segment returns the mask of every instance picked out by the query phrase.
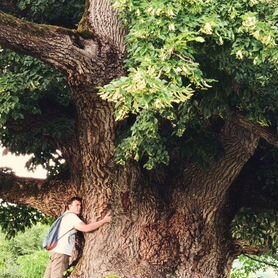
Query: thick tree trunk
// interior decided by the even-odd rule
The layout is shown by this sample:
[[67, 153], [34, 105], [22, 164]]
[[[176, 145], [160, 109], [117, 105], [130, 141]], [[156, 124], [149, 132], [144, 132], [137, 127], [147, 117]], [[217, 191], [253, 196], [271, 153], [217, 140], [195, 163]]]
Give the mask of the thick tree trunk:
[[[196, 206], [194, 199], [190, 197], [186, 199], [188, 210], [182, 214], [168, 208], [165, 203], [158, 195], [135, 183], [137, 179], [135, 169], [133, 175], [129, 172], [124, 178], [122, 173], [122, 181], [126, 186], [127, 191], [120, 190], [118, 194], [113, 196], [113, 223], [105, 226], [91, 234], [85, 236], [85, 246], [82, 258], [72, 276], [86, 278], [100, 278], [110, 274], [128, 278], [179, 277], [202, 278], [206, 277], [217, 278], [228, 277], [232, 262], [238, 253], [229, 234], [228, 227], [223, 208], [207, 223], [203, 217], [203, 209]], [[127, 187], [131, 184], [136, 187], [140, 197], [136, 197]], [[99, 197], [90, 201], [99, 202]], [[92, 209], [95, 204], [91, 203]]]
[[[233, 211], [229, 209], [227, 194], [228, 189], [256, 148], [259, 137], [246, 129], [238, 127], [234, 122], [228, 122], [223, 129], [222, 138], [225, 154], [222, 159], [212, 164], [211, 168], [206, 170], [191, 165], [182, 173], [171, 173], [172, 181], [162, 185], [170, 189], [168, 197], [163, 196], [154, 182], [146, 178], [136, 165], [130, 165], [125, 168], [117, 167], [112, 160], [114, 148], [113, 120], [110, 106], [95, 99], [94, 113], [83, 113], [87, 109], [83, 107], [80, 117], [86, 117], [90, 114], [92, 118], [86, 120], [87, 126], [83, 128], [80, 137], [82, 141], [83, 167], [83, 180], [80, 190], [85, 201], [85, 209], [84, 214], [87, 219], [101, 216], [106, 210], [111, 208], [113, 212], [113, 222], [102, 227], [93, 233], [85, 235], [85, 245], [82, 258], [71, 277], [98, 278], [113, 274], [128, 278], [178, 277], [203, 278], [227, 278], [234, 258], [240, 253], [229, 232], [229, 225], [234, 215]], [[93, 125], [98, 122], [97, 128]]]

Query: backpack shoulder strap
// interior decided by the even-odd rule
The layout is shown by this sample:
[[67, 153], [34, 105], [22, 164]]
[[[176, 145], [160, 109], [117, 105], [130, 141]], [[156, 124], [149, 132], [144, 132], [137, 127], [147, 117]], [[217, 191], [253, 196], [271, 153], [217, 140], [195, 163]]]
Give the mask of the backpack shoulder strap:
[[[72, 228], [60, 236], [57, 240], [58, 241], [59, 240], [72, 230], [75, 228]], [[62, 218], [67, 214], [73, 213], [71, 212], [65, 212], [64, 214], [60, 216], [57, 220], [60, 219], [58, 220], [62, 221]]]

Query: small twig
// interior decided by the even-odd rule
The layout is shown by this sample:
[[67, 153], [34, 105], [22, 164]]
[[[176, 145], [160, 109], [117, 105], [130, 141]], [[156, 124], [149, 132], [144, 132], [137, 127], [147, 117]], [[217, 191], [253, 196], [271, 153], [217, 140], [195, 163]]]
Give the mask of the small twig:
[[260, 263], [263, 263], [264, 264], [272, 267], [278, 269], [278, 265], [276, 264], [270, 263], [263, 260], [260, 260], [252, 257], [246, 254], [243, 255], [250, 259], [256, 261]]

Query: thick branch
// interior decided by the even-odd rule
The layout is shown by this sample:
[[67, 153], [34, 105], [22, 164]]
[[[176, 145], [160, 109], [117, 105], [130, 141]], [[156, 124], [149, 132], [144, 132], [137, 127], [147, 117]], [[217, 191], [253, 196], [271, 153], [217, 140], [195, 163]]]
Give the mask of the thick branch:
[[[76, 61], [80, 59], [84, 56], [86, 56], [84, 42], [82, 38], [77, 35], [76, 31], [60, 27], [47, 25], [36, 24], [16, 18], [10, 15], [0, 12], [0, 45], [20, 53], [36, 57], [50, 64], [60, 70], [67, 73], [76, 70], [77, 65]], [[97, 54], [91, 48], [90, 55], [92, 57]], [[96, 47], [93, 41], [90, 41], [90, 46]]]
[[268, 266], [278, 269], [278, 264], [274, 264], [266, 261], [265, 260], [261, 260], [245, 254], [245, 256], [252, 260], [256, 261], [257, 262], [262, 263]]
[[269, 128], [264, 127], [260, 126], [257, 124], [253, 123], [247, 119], [247, 118], [242, 115], [238, 114], [236, 114], [234, 120], [235, 121], [241, 126], [246, 129], [247, 129], [256, 134], [266, 141], [270, 144], [276, 146], [274, 147], [278, 147], [278, 136], [274, 131]]
[[89, 32], [99, 38], [102, 42], [107, 43], [114, 45], [117, 50], [121, 53], [125, 53], [125, 44], [124, 40], [126, 32], [119, 19], [117, 13], [112, 6], [112, 0], [86, 0], [85, 5], [85, 11], [82, 19], [78, 27], [78, 31], [83, 32]]
[[26, 178], [18, 177], [10, 173], [6, 173], [0, 172], [0, 198], [5, 201], [17, 204], [23, 204], [28, 205], [39, 210], [45, 214], [55, 216], [59, 215], [64, 208], [65, 199], [71, 196], [78, 195], [73, 185], [62, 181], [47, 181], [42, 179]]
[[[173, 192], [179, 201], [175, 202], [181, 207], [186, 206], [184, 202], [186, 196], [195, 199], [196, 209], [201, 205], [206, 211], [204, 216], [208, 221], [211, 216], [215, 214], [221, 204], [225, 199], [226, 194], [228, 190], [241, 171], [243, 167], [249, 159], [254, 153], [257, 147], [259, 139], [258, 135], [253, 133], [246, 129], [239, 126], [233, 121], [227, 121], [221, 132], [221, 139], [224, 150], [224, 154], [218, 161], [214, 162], [206, 169], [193, 165], [187, 167], [183, 174], [183, 178], [177, 181], [177, 191]], [[184, 183], [180, 187], [179, 183]]]
[[234, 242], [238, 249], [240, 254], [246, 254], [259, 256], [265, 254], [269, 251], [267, 248], [263, 247], [256, 246], [250, 245], [250, 243], [246, 241], [242, 240], [235, 240]]

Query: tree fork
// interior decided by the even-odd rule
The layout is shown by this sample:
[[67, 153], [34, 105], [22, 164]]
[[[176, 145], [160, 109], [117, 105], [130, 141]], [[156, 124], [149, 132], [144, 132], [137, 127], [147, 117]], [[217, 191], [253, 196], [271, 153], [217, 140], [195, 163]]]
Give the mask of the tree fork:
[[114, 9], [112, 6], [112, 0], [85, 0], [85, 8], [83, 16], [80, 22], [77, 30], [82, 33], [87, 33], [93, 36], [98, 38], [102, 43], [107, 44], [113, 45], [121, 55], [121, 56], [125, 55], [126, 48], [124, 39], [126, 34], [126, 30], [122, 25], [118, 17], [118, 13]]

